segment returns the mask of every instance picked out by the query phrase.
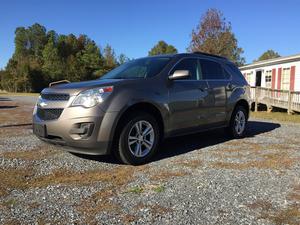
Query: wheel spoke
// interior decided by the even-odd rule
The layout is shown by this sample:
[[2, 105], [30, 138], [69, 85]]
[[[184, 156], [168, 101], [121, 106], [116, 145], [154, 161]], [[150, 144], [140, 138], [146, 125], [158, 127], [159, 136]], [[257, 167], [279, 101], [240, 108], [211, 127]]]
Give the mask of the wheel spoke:
[[142, 135], [145, 137], [146, 136], [152, 132], [153, 132], [153, 131], [152, 127], [149, 126], [144, 130]]
[[152, 143], [153, 144], [151, 141], [144, 139], [144, 142], [152, 147]]
[[137, 123], [136, 122], [135, 127], [137, 134], [140, 134], [140, 130], [139, 123]]
[[133, 145], [131, 144], [137, 143], [138, 140], [134, 140], [132, 141], [131, 142], [130, 140], [129, 145]]
[[152, 146], [150, 146], [152, 145], [148, 143], [144, 140], [143, 144], [147, 149], [151, 149]]
[[139, 143], [138, 142], [135, 148], [135, 154], [136, 156], [140, 156], [141, 154], [141, 144]]

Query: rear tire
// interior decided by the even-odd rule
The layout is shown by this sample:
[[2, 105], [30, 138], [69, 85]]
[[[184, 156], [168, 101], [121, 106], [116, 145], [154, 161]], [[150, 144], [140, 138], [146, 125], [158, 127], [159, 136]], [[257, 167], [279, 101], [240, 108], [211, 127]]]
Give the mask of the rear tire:
[[159, 144], [160, 136], [160, 132], [158, 124], [155, 118], [151, 115], [145, 112], [136, 112], [125, 121], [123, 126], [122, 126], [118, 141], [117, 147], [115, 151], [117, 158], [121, 160], [125, 164], [138, 165], [143, 164], [149, 161], [156, 152], [158, 148]]
[[246, 109], [242, 106], [237, 106], [234, 110], [232, 114], [229, 126], [227, 129], [227, 132], [231, 137], [236, 138], [241, 138], [245, 137], [248, 120], [248, 113]]

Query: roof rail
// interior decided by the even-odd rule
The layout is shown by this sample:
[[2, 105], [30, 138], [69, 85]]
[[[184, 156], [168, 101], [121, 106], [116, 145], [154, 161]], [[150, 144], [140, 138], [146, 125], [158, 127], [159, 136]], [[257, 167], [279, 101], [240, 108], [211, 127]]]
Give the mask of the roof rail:
[[198, 51], [192, 52], [195, 54], [199, 54], [209, 56], [219, 58], [228, 60], [226, 59], [228, 58], [221, 56], [212, 54]]

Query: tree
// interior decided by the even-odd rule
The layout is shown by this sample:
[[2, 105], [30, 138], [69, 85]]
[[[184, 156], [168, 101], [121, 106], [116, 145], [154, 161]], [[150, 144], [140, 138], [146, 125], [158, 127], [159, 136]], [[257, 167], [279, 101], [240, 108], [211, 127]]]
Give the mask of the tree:
[[188, 48], [188, 51], [193, 52], [199, 51], [202, 52], [218, 55], [226, 57], [238, 65], [244, 65], [245, 59], [240, 55], [243, 53], [243, 49], [238, 46], [238, 43], [232, 30], [231, 23], [227, 22], [222, 13], [222, 12], [216, 9], [208, 9], [201, 19], [199, 24], [196, 28], [192, 30], [192, 39]]
[[45, 75], [46, 75], [49, 77], [50, 81], [55, 81], [63, 79], [63, 66], [57, 47], [56, 47], [54, 42], [50, 39], [46, 45], [42, 53], [43, 57], [43, 64], [42, 69]]
[[117, 61], [118, 61], [118, 65], [121, 65], [131, 60], [126, 56], [126, 55], [122, 53], [123, 54], [120, 54]]
[[49, 82], [65, 79], [72, 81], [79, 81], [95, 79], [119, 65], [129, 60], [124, 54], [121, 54], [117, 60], [113, 48], [108, 44], [104, 49], [102, 55], [100, 50], [96, 43], [85, 35], [76, 36], [72, 34], [65, 35], [61, 34], [57, 34], [54, 30], [47, 31], [45, 27], [36, 23], [28, 27], [17, 27], [15, 33], [15, 50], [11, 58], [8, 62], [4, 71], [0, 71], [0, 87], [9, 91], [16, 91], [24, 92], [32, 91], [37, 92], [41, 91], [44, 87], [48, 86]]
[[269, 49], [271, 50], [268, 50], [261, 55], [257, 60], [254, 60], [254, 62], [259, 61], [270, 59], [276, 58], [280, 57], [279, 53], [274, 51], [275, 50]]
[[168, 45], [166, 42], [161, 40], [161, 41], [158, 42], [148, 53], [149, 56], [159, 55], [168, 54], [173, 54], [178, 52], [176, 48], [172, 45]]

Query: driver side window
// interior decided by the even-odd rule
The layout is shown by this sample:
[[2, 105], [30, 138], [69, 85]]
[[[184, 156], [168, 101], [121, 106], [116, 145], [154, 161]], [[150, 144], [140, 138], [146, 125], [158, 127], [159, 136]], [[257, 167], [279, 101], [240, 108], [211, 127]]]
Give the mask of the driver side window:
[[197, 59], [195, 58], [187, 58], [182, 60], [177, 64], [175, 66], [170, 73], [171, 74], [172, 74], [177, 70], [188, 70], [190, 74], [190, 76], [186, 78], [180, 80], [201, 80], [201, 68]]

